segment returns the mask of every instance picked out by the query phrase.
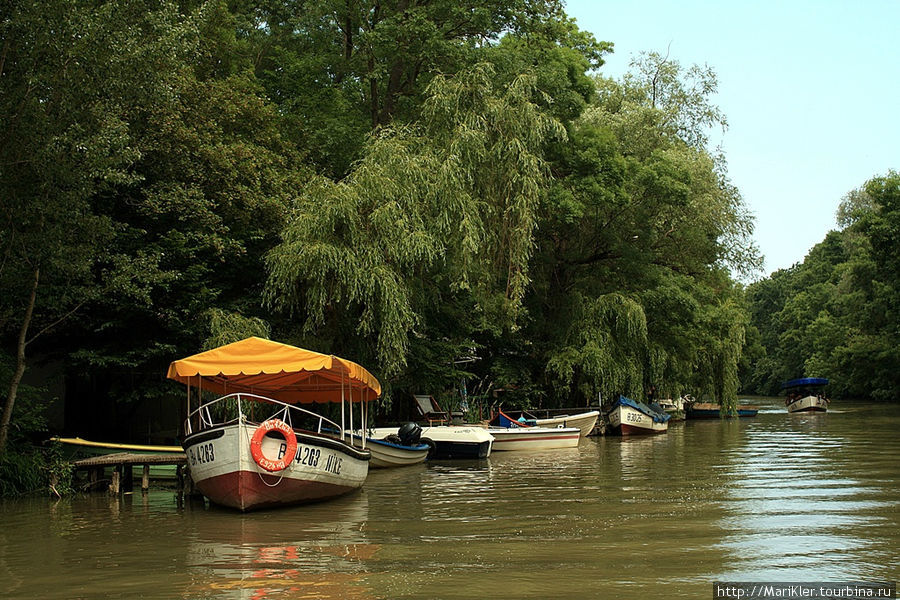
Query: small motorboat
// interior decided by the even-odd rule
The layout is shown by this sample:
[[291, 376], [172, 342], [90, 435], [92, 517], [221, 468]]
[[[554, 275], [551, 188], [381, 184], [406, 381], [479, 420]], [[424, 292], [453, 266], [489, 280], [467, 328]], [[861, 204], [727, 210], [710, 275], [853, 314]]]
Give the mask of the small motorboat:
[[785, 404], [789, 413], [806, 412], [826, 412], [830, 401], [823, 393], [823, 389], [830, 381], [825, 378], [802, 378], [788, 381], [781, 386], [787, 395], [785, 400]]
[[[372, 435], [373, 430], [368, 430], [366, 441], [366, 447], [371, 453], [370, 468], [388, 468], [406, 466], [417, 464], [424, 462], [428, 456], [431, 446], [421, 442], [421, 426], [410, 422], [402, 425], [396, 430], [380, 439]], [[355, 445], [359, 446], [361, 439], [359, 431], [355, 431], [352, 437]]]
[[607, 414], [607, 419], [610, 427], [613, 431], [622, 435], [666, 433], [668, 426], [668, 422], [671, 417], [662, 410], [632, 399], [620, 395], [609, 410]]
[[[429, 446], [428, 459], [477, 459], [486, 458], [490, 455], [494, 438], [485, 428], [473, 425], [426, 426], [421, 428], [420, 439], [421, 443]], [[387, 428], [377, 428], [369, 430], [369, 438], [383, 439], [390, 435], [397, 435], [400, 430], [396, 426]]]

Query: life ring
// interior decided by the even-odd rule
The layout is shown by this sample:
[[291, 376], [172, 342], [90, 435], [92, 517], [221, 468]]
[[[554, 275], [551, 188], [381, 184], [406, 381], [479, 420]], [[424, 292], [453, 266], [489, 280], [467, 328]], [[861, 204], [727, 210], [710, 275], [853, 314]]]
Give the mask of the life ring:
[[[250, 449], [253, 459], [260, 467], [269, 472], [276, 472], [284, 470], [294, 460], [297, 450], [297, 443], [296, 436], [292, 428], [280, 419], [269, 419], [261, 424], [254, 433], [250, 443]], [[287, 444], [286, 450], [281, 459], [273, 460], [266, 457], [262, 451], [262, 441], [266, 434], [272, 430], [279, 431], [283, 435]]]

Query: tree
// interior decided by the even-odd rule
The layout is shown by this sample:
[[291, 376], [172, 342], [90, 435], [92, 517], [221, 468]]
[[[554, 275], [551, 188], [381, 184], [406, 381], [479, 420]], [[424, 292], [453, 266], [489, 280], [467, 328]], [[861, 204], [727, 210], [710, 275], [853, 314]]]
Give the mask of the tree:
[[[555, 384], [556, 394], [576, 404], [591, 400], [598, 387], [604, 396], [624, 392], [640, 395], [652, 385], [664, 394], [705, 393], [729, 406], [736, 402], [737, 370], [746, 321], [740, 318], [741, 305], [725, 268], [751, 273], [760, 262], [751, 240], [752, 222], [737, 191], [724, 174], [724, 163], [705, 149], [705, 127], [725, 121], [707, 99], [714, 90], [714, 77], [704, 70], [704, 85], [687, 86], [678, 64], [650, 54], [637, 72], [620, 82], [597, 78], [597, 99], [571, 127], [568, 142], [552, 147], [551, 168], [556, 178], [542, 208], [535, 267], [534, 298], [527, 303], [534, 320], [527, 334], [540, 342], [546, 373]], [[612, 318], [597, 319], [583, 307], [629, 307]], [[623, 334], [624, 323], [634, 324], [627, 330], [645, 332], [640, 335]], [[574, 346], [570, 332], [579, 332]]]
[[536, 208], [547, 178], [540, 150], [549, 138], [565, 135], [560, 125], [531, 102], [535, 77], [524, 74], [503, 88], [494, 84], [494, 73], [490, 65], [479, 65], [457, 76], [434, 78], [421, 120], [412, 127], [382, 130], [372, 137], [365, 156], [345, 180], [335, 184], [324, 180], [309, 190], [284, 232], [284, 242], [270, 253], [267, 295], [271, 304], [286, 310], [306, 310], [308, 332], [324, 326], [327, 318], [347, 318], [356, 323], [357, 332], [373, 342], [375, 362], [386, 376], [397, 374], [407, 361], [410, 336], [421, 320], [421, 299], [413, 296], [420, 280], [435, 281], [429, 295], [470, 289], [477, 312], [471, 317], [500, 328], [514, 325], [529, 281], [528, 268], [532, 248]]
[[65, 1], [41, 5], [17, 1], [4, 8], [0, 21], [3, 43], [0, 53], [0, 114], [4, 115], [0, 133], [0, 206], [5, 226], [0, 234], [3, 256], [0, 271], [4, 290], [2, 322], [4, 336], [14, 331], [16, 366], [8, 386], [0, 429], [0, 451], [4, 450], [18, 387], [26, 366], [26, 347], [68, 318], [102, 290], [96, 271], [98, 253], [115, 232], [109, 217], [93, 211], [90, 201], [115, 186], [137, 181], [129, 169], [140, 156], [129, 130], [129, 110], [138, 104], [152, 103], [165, 91], [165, 78], [174, 61], [190, 48], [190, 28], [172, 8], [131, 4], [73, 5]]
[[897, 201], [900, 177], [891, 172], [885, 176], [873, 178], [863, 187], [846, 194], [836, 215], [843, 230], [829, 232], [823, 241], [815, 246], [803, 262], [750, 286], [747, 293], [754, 325], [758, 328], [768, 357], [758, 363], [750, 379], [749, 388], [765, 393], [775, 393], [781, 381], [801, 376], [822, 376], [831, 379], [830, 392], [834, 397], [866, 397], [874, 399], [894, 399], [900, 382], [897, 377], [900, 357], [897, 352], [898, 291], [896, 238], [897, 230]]

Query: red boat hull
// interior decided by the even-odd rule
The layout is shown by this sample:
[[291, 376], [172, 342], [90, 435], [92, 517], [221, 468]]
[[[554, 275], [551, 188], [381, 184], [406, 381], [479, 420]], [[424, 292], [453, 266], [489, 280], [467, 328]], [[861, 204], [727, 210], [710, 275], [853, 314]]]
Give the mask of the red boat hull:
[[340, 486], [324, 482], [298, 480], [271, 474], [265, 474], [249, 471], [238, 471], [212, 477], [196, 483], [198, 491], [215, 503], [244, 511], [253, 509], [310, 503], [345, 494], [359, 488], [350, 486]]

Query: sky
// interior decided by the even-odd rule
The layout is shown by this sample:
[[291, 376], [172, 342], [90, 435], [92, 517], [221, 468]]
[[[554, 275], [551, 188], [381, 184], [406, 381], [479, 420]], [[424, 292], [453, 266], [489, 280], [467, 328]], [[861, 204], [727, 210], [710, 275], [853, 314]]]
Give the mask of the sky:
[[726, 116], [729, 126], [723, 135], [711, 138], [715, 144], [721, 143], [728, 165], [728, 173], [755, 219], [754, 239], [765, 257], [764, 275], [803, 261], [809, 250], [837, 226], [835, 214], [842, 197], [870, 179], [900, 168], [900, 0], [761, 0], [755, 1], [709, 0], [566, 0], [567, 12], [581, 28], [616, 46], [599, 73], [616, 79], [629, 70], [629, 61], [641, 51], [656, 51], [685, 66], [708, 64], [718, 75], [719, 90], [712, 100]]

